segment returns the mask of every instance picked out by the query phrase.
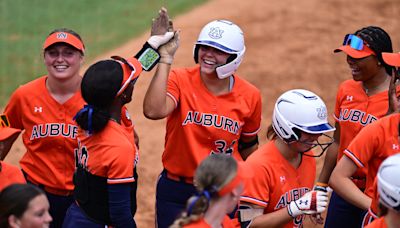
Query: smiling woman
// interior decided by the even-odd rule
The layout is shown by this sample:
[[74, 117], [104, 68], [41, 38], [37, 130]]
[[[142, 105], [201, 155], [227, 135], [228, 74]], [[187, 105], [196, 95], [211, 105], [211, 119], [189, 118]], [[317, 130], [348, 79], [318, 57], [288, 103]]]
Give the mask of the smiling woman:
[[[349, 178], [348, 184], [338, 184], [336, 176], [331, 174], [337, 162], [348, 155], [343, 156], [354, 138], [367, 126], [373, 122], [385, 116], [388, 111], [388, 90], [390, 82], [390, 75], [393, 68], [384, 62], [382, 58], [382, 52], [393, 52], [390, 35], [380, 27], [373, 26], [369, 26], [360, 29], [353, 33], [345, 35], [342, 45], [333, 52], [341, 52], [347, 55], [347, 63], [351, 73], [352, 79], [342, 82], [337, 91], [336, 104], [334, 114], [336, 122], [336, 130], [334, 134], [335, 141], [328, 151], [325, 160], [318, 182], [325, 188], [329, 185], [334, 189], [331, 197], [326, 220], [325, 227], [360, 227], [365, 213], [368, 208], [366, 200], [363, 205], [357, 205], [352, 203], [347, 195], [361, 194], [367, 187], [365, 170], [356, 168]], [[353, 186], [352, 191], [345, 186]]]
[[[50, 226], [61, 227], [67, 209], [73, 201], [73, 187], [72, 178], [74, 170], [74, 150], [77, 146], [76, 139], [77, 128], [76, 124], [72, 119], [83, 105], [84, 101], [79, 90], [81, 81], [79, 73], [80, 67], [83, 61], [85, 49], [81, 37], [75, 32], [65, 28], [52, 31], [45, 40], [43, 47], [43, 57], [47, 70], [47, 74], [20, 87], [13, 93], [5, 109], [4, 113], [8, 118], [11, 127], [24, 130], [22, 137], [27, 151], [21, 160], [20, 165], [28, 182], [41, 187], [46, 194], [50, 202], [51, 208], [50, 212], [54, 220]], [[0, 142], [10, 146], [0, 149], [1, 160], [7, 155], [16, 137], [11, 137]]]
[[[171, 65], [174, 59], [175, 52], [179, 45], [179, 31], [175, 35], [176, 42], [160, 48], [160, 63], [146, 94], [144, 101], [144, 115], [150, 119], [160, 119], [168, 117], [166, 139], [162, 162], [164, 167], [157, 185], [157, 199], [156, 204], [158, 227], [167, 227], [172, 224], [177, 215], [185, 208], [185, 203], [196, 191], [193, 182], [194, 173], [201, 161], [211, 154], [217, 153], [228, 154], [238, 160], [245, 160], [258, 146], [258, 133], [260, 129], [261, 115], [261, 96], [259, 90], [236, 74], [245, 52], [245, 45], [243, 32], [235, 23], [225, 20], [215, 20], [206, 24], [201, 31], [195, 44], [193, 58], [197, 66], [171, 70]], [[175, 164], [185, 164], [179, 166]], [[179, 193], [174, 190], [179, 189]], [[177, 141], [181, 142], [178, 146]]]

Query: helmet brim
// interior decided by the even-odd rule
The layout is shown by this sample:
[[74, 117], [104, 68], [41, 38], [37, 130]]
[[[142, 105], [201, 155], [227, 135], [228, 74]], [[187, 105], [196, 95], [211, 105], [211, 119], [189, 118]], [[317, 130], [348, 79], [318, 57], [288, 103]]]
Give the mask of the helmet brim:
[[319, 134], [324, 133], [331, 132], [335, 130], [335, 128], [328, 123], [324, 123], [319, 125], [313, 126], [306, 126], [296, 125], [298, 129], [307, 133], [314, 134]]
[[237, 50], [234, 50], [224, 46], [218, 43], [211, 41], [204, 41], [200, 40], [196, 42], [196, 45], [203, 45], [212, 47], [229, 54], [234, 54], [238, 52]]

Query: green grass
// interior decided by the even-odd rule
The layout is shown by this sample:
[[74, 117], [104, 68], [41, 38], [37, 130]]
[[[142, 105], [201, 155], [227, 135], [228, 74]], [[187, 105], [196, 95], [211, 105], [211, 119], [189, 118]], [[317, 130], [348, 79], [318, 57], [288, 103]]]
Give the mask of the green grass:
[[6, 104], [10, 95], [18, 86], [46, 73], [43, 61], [41, 48], [45, 38], [53, 29], [65, 27], [72, 29], [80, 34], [86, 44], [86, 62], [90, 62], [94, 57], [123, 43], [149, 29], [151, 24], [151, 19], [157, 15], [158, 9], [162, 6], [166, 6], [170, 15], [173, 16], [186, 11], [208, 0], [175, 0], [171, 1], [161, 0], [46, 0], [0, 0], [0, 7], [0, 107]]

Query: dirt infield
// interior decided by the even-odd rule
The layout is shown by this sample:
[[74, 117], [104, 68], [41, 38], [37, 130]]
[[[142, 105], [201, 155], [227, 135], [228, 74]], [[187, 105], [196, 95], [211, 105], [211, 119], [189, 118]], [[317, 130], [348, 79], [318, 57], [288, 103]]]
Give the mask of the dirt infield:
[[[343, 54], [333, 54], [332, 50], [341, 44], [344, 35], [367, 25], [377, 25], [382, 27], [391, 35], [395, 50], [399, 52], [400, 34], [400, 6], [396, 0], [356, 0], [352, 1], [344, 0], [281, 0], [277, 1], [269, 0], [213, 0], [184, 15], [174, 18], [175, 27], [181, 29], [181, 45], [174, 64], [175, 67], [194, 65], [192, 57], [193, 44], [202, 26], [213, 19], [229, 19], [238, 24], [244, 31], [247, 50], [238, 74], [255, 85], [261, 90], [263, 99], [263, 128], [260, 134], [261, 144], [265, 143], [265, 130], [270, 121], [271, 111], [276, 98], [284, 91], [295, 88], [302, 88], [311, 90], [320, 95], [327, 102], [329, 113], [333, 112], [336, 90], [340, 82], [351, 77]], [[138, 204], [136, 219], [139, 227], [152, 227], [154, 223], [155, 187], [156, 179], [162, 168], [161, 163], [161, 155], [163, 150], [165, 129], [165, 120], [157, 121], [147, 120], [142, 113], [142, 106], [143, 98], [153, 73], [144, 73], [136, 85], [133, 102], [128, 106], [140, 137], [140, 150]], [[144, 35], [98, 58], [103, 58], [118, 54], [124, 56], [132, 55], [141, 45], [149, 34]], [[6, 160], [16, 165], [23, 152], [21, 141], [17, 141]], [[320, 168], [322, 159], [318, 159]]]

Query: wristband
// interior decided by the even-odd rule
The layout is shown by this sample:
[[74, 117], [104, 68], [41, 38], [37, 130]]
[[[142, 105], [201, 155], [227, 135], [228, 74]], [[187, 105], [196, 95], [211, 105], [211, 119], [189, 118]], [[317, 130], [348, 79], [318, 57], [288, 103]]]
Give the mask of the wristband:
[[319, 186], [324, 187], [328, 187], [328, 184], [327, 183], [317, 182], [316, 181], [316, 185]]
[[151, 71], [154, 66], [158, 63], [160, 59], [160, 55], [157, 50], [155, 50], [147, 41], [143, 46], [143, 47], [135, 56], [136, 59], [141, 63], [142, 67], [143, 70], [147, 71]]

